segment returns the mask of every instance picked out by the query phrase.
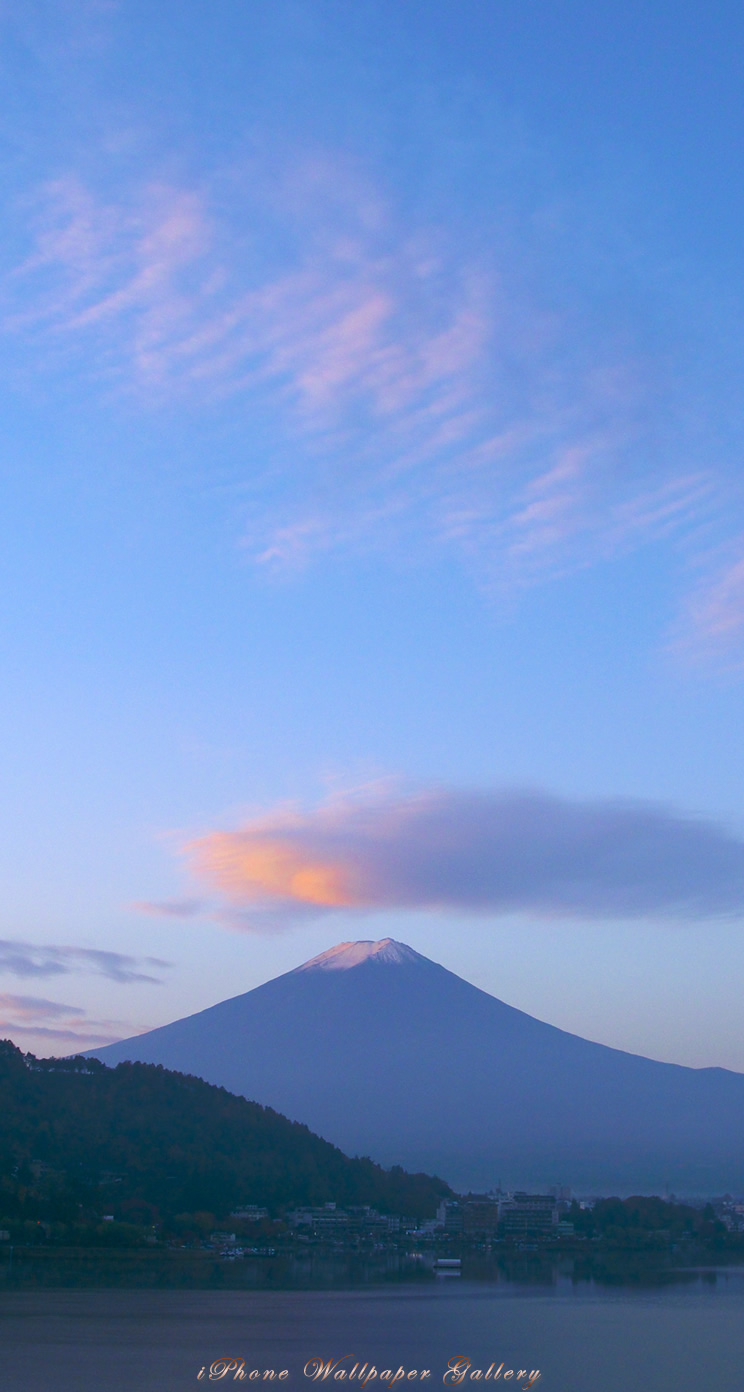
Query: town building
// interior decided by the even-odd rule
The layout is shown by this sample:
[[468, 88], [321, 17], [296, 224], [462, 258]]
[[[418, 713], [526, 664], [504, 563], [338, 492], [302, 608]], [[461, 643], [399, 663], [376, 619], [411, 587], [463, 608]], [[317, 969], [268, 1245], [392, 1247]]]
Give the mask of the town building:
[[526, 1236], [535, 1237], [547, 1237], [555, 1235], [559, 1219], [559, 1204], [554, 1195], [548, 1194], [529, 1194], [522, 1192], [516, 1192], [500, 1204], [500, 1217], [502, 1234], [509, 1239]]

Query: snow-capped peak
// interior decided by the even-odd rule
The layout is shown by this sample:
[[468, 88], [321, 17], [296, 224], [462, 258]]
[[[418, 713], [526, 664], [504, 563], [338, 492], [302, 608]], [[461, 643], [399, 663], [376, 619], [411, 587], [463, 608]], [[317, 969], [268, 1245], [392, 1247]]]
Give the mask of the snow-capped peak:
[[316, 956], [294, 970], [305, 971], [310, 969], [325, 970], [348, 970], [370, 960], [387, 965], [410, 963], [421, 959], [419, 954], [409, 947], [390, 938], [386, 938], [378, 941], [365, 940], [354, 942], [344, 942]]

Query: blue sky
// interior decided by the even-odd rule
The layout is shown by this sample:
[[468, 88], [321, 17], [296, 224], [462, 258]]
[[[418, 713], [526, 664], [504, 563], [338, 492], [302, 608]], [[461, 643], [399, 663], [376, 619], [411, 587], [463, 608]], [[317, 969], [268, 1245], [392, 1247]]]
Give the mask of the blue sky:
[[744, 669], [744, 482], [741, 464], [742, 16], [735, 6], [460, 3], [198, 3], [31, 3], [2, 7], [4, 232], [0, 262], [0, 396], [4, 419], [0, 708], [4, 745], [0, 1014], [6, 1034], [38, 1052], [63, 1052], [158, 1024], [252, 986], [345, 938], [395, 936], [541, 1018], [608, 1043], [681, 1062], [744, 1068], [744, 1036], [738, 1010], [744, 904], [741, 682]]

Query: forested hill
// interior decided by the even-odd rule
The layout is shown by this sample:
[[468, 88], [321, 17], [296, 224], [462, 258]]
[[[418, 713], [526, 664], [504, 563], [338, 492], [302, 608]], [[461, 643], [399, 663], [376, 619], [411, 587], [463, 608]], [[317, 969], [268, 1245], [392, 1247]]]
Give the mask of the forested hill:
[[37, 1060], [6, 1041], [0, 1043], [0, 1185], [8, 1200], [19, 1183], [55, 1192], [59, 1203], [91, 1203], [95, 1195], [120, 1208], [137, 1201], [151, 1205], [164, 1215], [202, 1209], [221, 1215], [244, 1203], [266, 1205], [274, 1214], [285, 1205], [336, 1202], [342, 1205], [369, 1204], [384, 1212], [418, 1218], [432, 1216], [441, 1197], [451, 1192], [443, 1181], [422, 1174], [410, 1175], [397, 1167], [387, 1172], [367, 1159], [351, 1159], [303, 1125], [199, 1079], [147, 1064], [125, 1062], [112, 1069], [91, 1058]]

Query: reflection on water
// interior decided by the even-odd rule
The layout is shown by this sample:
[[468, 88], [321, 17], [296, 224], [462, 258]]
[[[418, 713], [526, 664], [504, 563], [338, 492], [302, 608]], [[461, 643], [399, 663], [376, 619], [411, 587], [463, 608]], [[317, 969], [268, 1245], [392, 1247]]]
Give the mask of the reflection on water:
[[336, 1290], [394, 1284], [424, 1285], [455, 1278], [471, 1282], [549, 1290], [564, 1286], [655, 1288], [708, 1285], [744, 1274], [741, 1264], [686, 1264], [658, 1254], [614, 1252], [562, 1255], [534, 1252], [471, 1253], [463, 1256], [460, 1270], [442, 1270], [431, 1253], [390, 1251], [370, 1254], [322, 1251], [278, 1254], [227, 1261], [213, 1252], [156, 1253], [139, 1250], [108, 1253], [93, 1249], [59, 1252], [49, 1249], [17, 1250], [0, 1262], [0, 1291], [43, 1288], [75, 1289]]

